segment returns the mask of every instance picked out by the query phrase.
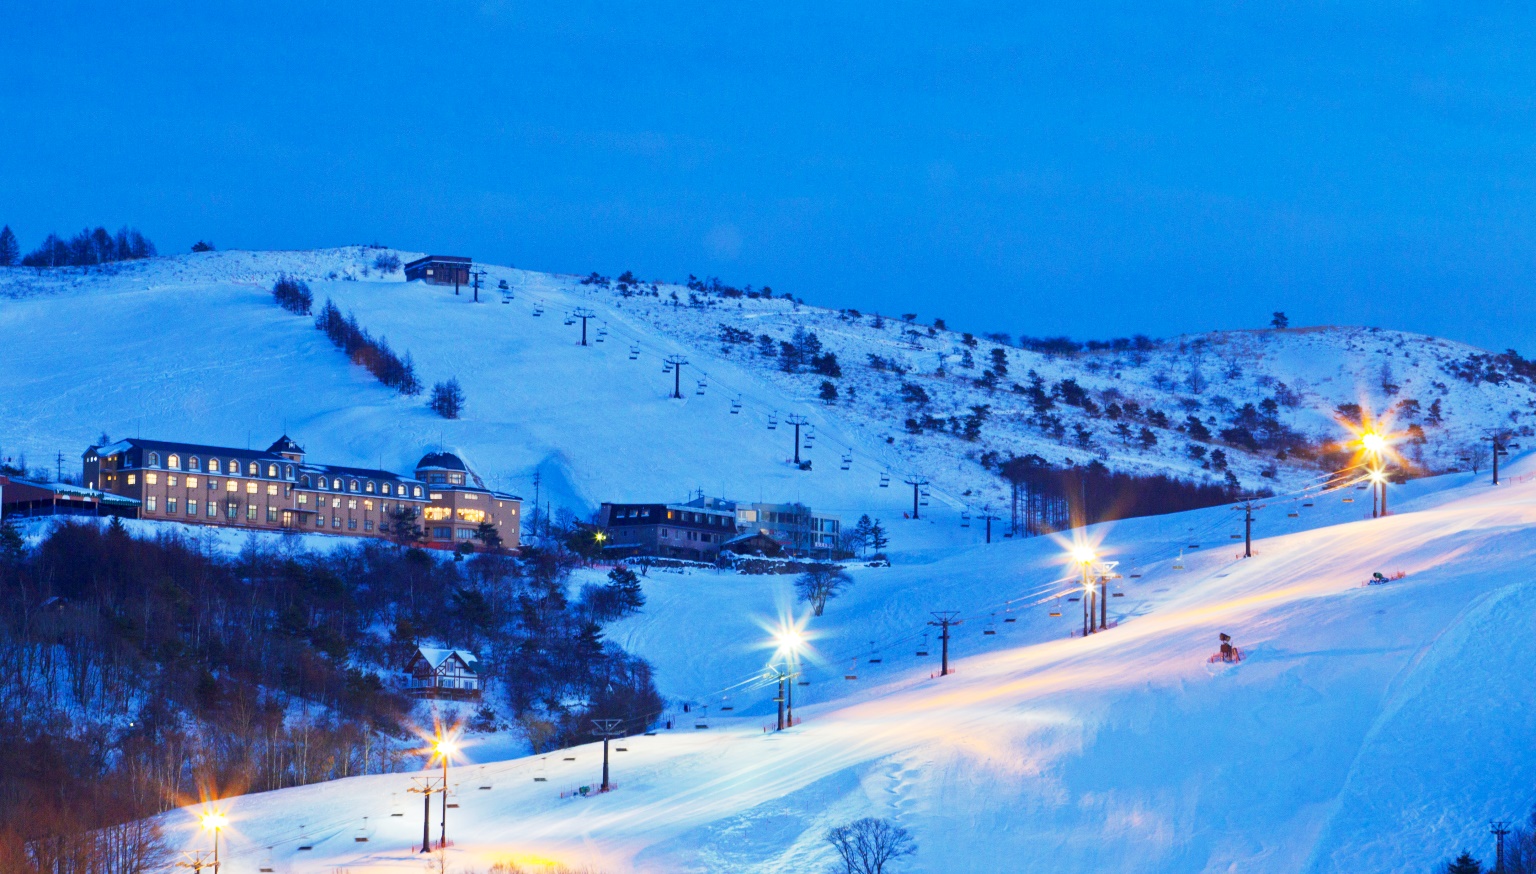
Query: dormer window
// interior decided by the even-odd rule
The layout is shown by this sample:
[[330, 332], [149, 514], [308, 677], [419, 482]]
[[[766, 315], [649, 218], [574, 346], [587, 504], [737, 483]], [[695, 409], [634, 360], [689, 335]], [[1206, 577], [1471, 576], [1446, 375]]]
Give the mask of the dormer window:
[[218, 473], [220, 470], [220, 461], [216, 458], [210, 458], [207, 462], [207, 472], [212, 473]]
[[[238, 475], [240, 469], [237, 460], [232, 459], [227, 462], [227, 473]], [[254, 470], [252, 472], [254, 475]]]
[[200, 470], [200, 461], [198, 456], [192, 456], [188, 459], [187, 468], [188, 470], [195, 471]]
[[311, 484], [309, 476], [305, 475], [300, 478], [299, 482], [301, 487], [305, 488], [309, 488]]
[[267, 474], [268, 478], [277, 478], [279, 467], [274, 463], [269, 463]]
[[364, 485], [364, 491], [367, 493], [374, 493], [375, 489], [375, 483], [372, 481], [367, 481]]
[[155, 467], [159, 465], [159, 455], [155, 452], [151, 452], [147, 454], [146, 467]]
[[292, 464], [290, 464], [285, 466], [285, 478], [292, 480], [294, 474], [294, 468]]
[[382, 483], [380, 486], [380, 490], [382, 494], [387, 495], [391, 494], [391, 487], [389, 483]]
[[253, 461], [248, 463], [247, 470], [247, 475], [253, 477], [259, 476], [260, 468], [259, 464]]
[[332, 490], [338, 491], [342, 490], [342, 481], [338, 478], [333, 478], [331, 485]]
[[179, 455], [175, 454], [171, 454], [167, 456], [166, 466], [170, 469], [180, 469], [181, 465], [181, 460]]

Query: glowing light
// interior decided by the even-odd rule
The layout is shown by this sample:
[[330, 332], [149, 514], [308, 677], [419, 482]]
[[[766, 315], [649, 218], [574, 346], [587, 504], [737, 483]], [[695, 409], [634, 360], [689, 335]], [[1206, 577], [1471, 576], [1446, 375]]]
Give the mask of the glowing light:
[[1361, 436], [1360, 441], [1365, 450], [1372, 454], [1379, 454], [1386, 449], [1388, 444], [1386, 438], [1381, 434], [1374, 432], [1366, 432]]
[[201, 823], [203, 828], [207, 830], [219, 830], [225, 827], [228, 822], [227, 816], [217, 811], [211, 811], [201, 815]]
[[1383, 471], [1379, 470], [1373, 470], [1370, 474], [1370, 479], [1376, 483], [1381, 483], [1386, 481], [1386, 477]]
[[434, 749], [436, 753], [446, 759], [454, 755], [458, 750], [457, 742], [451, 737], [440, 737], [434, 743]]
[[1086, 545], [1077, 545], [1072, 548], [1071, 553], [1075, 561], [1081, 564], [1089, 564], [1096, 560], [1097, 556], [1091, 548]]
[[797, 652], [805, 645], [805, 640], [799, 628], [791, 626], [783, 626], [774, 632], [774, 636], [780, 650], [792, 653]]
[[600, 543], [606, 541], [608, 537], [605, 532], [600, 531], [594, 532], [594, 540]]

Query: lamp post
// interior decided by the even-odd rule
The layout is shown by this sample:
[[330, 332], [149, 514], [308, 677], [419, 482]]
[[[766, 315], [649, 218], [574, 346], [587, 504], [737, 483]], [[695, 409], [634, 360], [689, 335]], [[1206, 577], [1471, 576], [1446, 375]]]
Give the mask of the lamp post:
[[779, 672], [780, 683], [781, 715], [779, 728], [793, 727], [793, 712], [792, 691], [795, 678], [798, 674], [798, 660], [805, 643], [804, 637], [797, 628], [790, 626], [782, 626], [775, 634], [779, 652], [783, 654], [786, 664], [785, 670]]
[[213, 867], [216, 874], [218, 874], [220, 868], [219, 853], [219, 839], [221, 830], [227, 825], [228, 820], [226, 815], [214, 809], [202, 815], [201, 820], [203, 829], [213, 831]]
[[433, 747], [435, 754], [442, 759], [442, 788], [440, 832], [439, 847], [446, 848], [446, 814], [448, 794], [448, 777], [449, 759], [452, 754], [457, 751], [457, 744], [452, 738], [439, 733]]
[[1386, 438], [1378, 432], [1368, 431], [1360, 437], [1360, 443], [1370, 462], [1370, 477], [1373, 489], [1373, 519], [1385, 515], [1385, 478], [1383, 470], [1383, 459], [1387, 444]]
[[1082, 584], [1083, 590], [1081, 598], [1084, 610], [1084, 621], [1083, 632], [1085, 637], [1093, 631], [1092, 624], [1095, 618], [1094, 610], [1091, 600], [1095, 594], [1090, 577], [1090, 569], [1096, 557], [1092, 549], [1083, 544], [1073, 548], [1072, 553], [1073, 558], [1080, 566], [1082, 574]]

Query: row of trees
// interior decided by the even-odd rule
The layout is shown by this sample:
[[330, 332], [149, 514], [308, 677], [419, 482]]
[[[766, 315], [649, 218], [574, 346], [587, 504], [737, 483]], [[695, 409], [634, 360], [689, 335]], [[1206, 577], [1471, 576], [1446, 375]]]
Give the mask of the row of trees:
[[1013, 532], [1031, 536], [1097, 522], [1184, 511], [1231, 502], [1237, 494], [1232, 484], [1195, 483], [1163, 475], [1140, 476], [1111, 471], [1097, 460], [1082, 466], [1054, 467], [1039, 455], [1012, 456], [995, 467], [1010, 488], [1010, 524]]
[[67, 240], [54, 233], [48, 234], [39, 247], [22, 257], [18, 240], [8, 225], [0, 229], [0, 267], [20, 266], [37, 267], [88, 266], [155, 257], [156, 247], [136, 229], [124, 226], [115, 235], [99, 225], [96, 229], [84, 229]]
[[[252, 539], [238, 555], [225, 554], [206, 541], [177, 534], [133, 537], [121, 523], [90, 522], [58, 524], [31, 550], [13, 537], [0, 537], [0, 732], [0, 870], [35, 871], [39, 848], [75, 859], [101, 853], [106, 842], [133, 838], [114, 826], [170, 808], [204, 789], [226, 793], [265, 790], [409, 766], [409, 702], [383, 677], [401, 668], [418, 643], [477, 649], [507, 715], [488, 699], [478, 719], [483, 726], [519, 723], [540, 748], [584, 740], [588, 718], [612, 716], [640, 729], [662, 709], [647, 665], [604, 637], [604, 624], [643, 605], [636, 583], [617, 571], [609, 584], [569, 595], [569, 574], [579, 560], [563, 549], [527, 550], [517, 559], [489, 547], [460, 561], [439, 560], [420, 549], [374, 539], [316, 554], [291, 543]], [[411, 543], [415, 519], [403, 519], [398, 536]], [[65, 859], [45, 870], [90, 870]]]
[[382, 383], [408, 396], [419, 395], [423, 389], [408, 352], [402, 357], [393, 351], [385, 338], [375, 338], [360, 325], [353, 313], [344, 316], [332, 300], [328, 299], [316, 319], [316, 325], [352, 362], [363, 366]]

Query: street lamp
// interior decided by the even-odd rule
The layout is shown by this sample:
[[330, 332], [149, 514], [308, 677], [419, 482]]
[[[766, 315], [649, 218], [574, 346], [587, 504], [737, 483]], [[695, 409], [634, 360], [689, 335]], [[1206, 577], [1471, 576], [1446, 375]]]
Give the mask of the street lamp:
[[1081, 597], [1084, 610], [1084, 624], [1083, 631], [1085, 638], [1091, 631], [1090, 624], [1094, 611], [1091, 602], [1093, 595], [1092, 584], [1090, 578], [1090, 569], [1096, 559], [1094, 551], [1085, 544], [1078, 544], [1072, 548], [1071, 553], [1073, 560], [1081, 566], [1083, 593]]
[[219, 838], [221, 830], [227, 825], [228, 819], [226, 815], [216, 810], [212, 810], [201, 815], [201, 823], [204, 830], [212, 830], [214, 837], [214, 866], [215, 874], [218, 874], [220, 868], [219, 853]]
[[441, 758], [443, 771], [442, 784], [442, 798], [439, 847], [446, 848], [446, 815], [448, 792], [448, 775], [449, 759], [458, 749], [457, 743], [452, 737], [439, 734], [434, 743], [433, 748], [436, 755]]
[[781, 625], [774, 635], [777, 642], [779, 652], [784, 654], [789, 669], [787, 673], [780, 675], [780, 697], [785, 704], [786, 718], [780, 728], [785, 726], [794, 727], [792, 698], [794, 679], [797, 674], [798, 659], [801, 651], [805, 645], [805, 639], [799, 628], [789, 625]]

